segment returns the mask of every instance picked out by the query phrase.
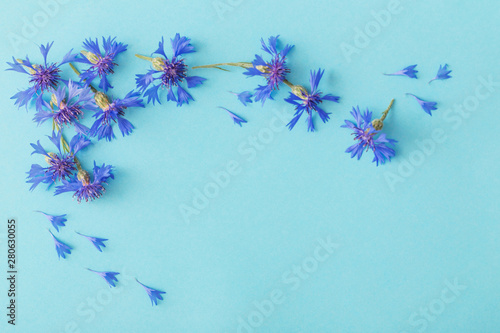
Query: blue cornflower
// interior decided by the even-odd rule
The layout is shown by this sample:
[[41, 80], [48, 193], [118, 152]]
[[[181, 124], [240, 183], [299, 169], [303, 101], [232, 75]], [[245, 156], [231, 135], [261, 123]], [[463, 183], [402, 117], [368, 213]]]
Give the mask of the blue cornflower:
[[417, 77], [416, 73], [418, 73], [418, 71], [414, 69], [418, 65], [411, 65], [401, 70], [391, 74], [385, 74], [383, 75], [392, 76], [408, 76], [409, 78], [413, 78], [417, 79]]
[[437, 73], [436, 77], [429, 81], [429, 83], [430, 83], [435, 80], [445, 80], [450, 78], [452, 77], [448, 74], [452, 72], [452, 70], [448, 70], [448, 64], [443, 65], [445, 66], [440, 66]]
[[82, 169], [78, 171], [77, 175], [67, 181], [63, 180], [63, 185], [57, 186], [54, 196], [66, 192], [74, 192], [73, 197], [75, 197], [79, 203], [83, 200], [87, 202], [101, 197], [105, 191], [103, 184], [107, 184], [106, 181], [109, 178], [115, 179], [112, 172], [113, 166], [104, 164], [98, 167], [94, 161], [93, 176], [93, 181], [91, 182], [89, 173]]
[[317, 71], [310, 71], [310, 77], [311, 93], [307, 92], [307, 90], [300, 86], [293, 86], [292, 91], [289, 96], [285, 101], [296, 106], [296, 111], [293, 118], [287, 125], [291, 131], [304, 112], [307, 113], [308, 131], [313, 132], [315, 129], [313, 121], [313, 113], [314, 111], [318, 113], [322, 121], [325, 123], [329, 120], [329, 114], [318, 106], [325, 100], [335, 102], [339, 102], [340, 97], [329, 94], [323, 96], [323, 93], [318, 88], [319, 83], [325, 71], [320, 69]]
[[251, 92], [247, 91], [244, 91], [240, 93], [229, 92], [235, 95], [241, 103], [245, 106], [247, 106], [247, 103], [253, 103], [252, 98], [253, 94]]
[[233, 120], [235, 124], [240, 125], [238, 126], [242, 127], [242, 123], [246, 123], [248, 122], [244, 119], [238, 116], [226, 108], [222, 107], [218, 107], [228, 112], [230, 116]]
[[67, 220], [66, 218], [66, 214], [60, 215], [53, 215], [47, 214], [41, 211], [35, 211], [42, 214], [46, 217], [56, 230], [58, 233], [59, 231], [59, 227], [64, 227]]
[[[167, 101], [173, 101], [177, 102], [177, 106], [182, 106], [184, 103], [189, 104], [189, 100], [194, 100], [190, 94], [180, 85], [185, 80], [188, 88], [192, 88], [202, 84], [207, 79], [197, 76], [187, 76], [188, 67], [185, 63], [181, 55], [195, 52], [194, 48], [190, 43], [190, 39], [177, 33], [171, 41], [171, 45], [173, 50], [173, 56], [169, 59], [165, 52], [163, 36], [157, 50], [152, 54], [157, 54], [163, 56], [153, 58], [137, 55], [138, 57], [152, 62], [152, 69], [145, 74], [140, 75], [136, 75], [136, 80], [137, 88], [148, 97], [148, 103], [157, 101], [161, 103], [159, 98], [158, 91], [160, 87], [168, 89], [167, 97]], [[174, 92], [173, 87], [177, 87], [177, 97]], [[156, 80], [159, 84], [154, 84]]]
[[242, 73], [250, 77], [255, 76], [261, 76], [265, 78], [267, 82], [265, 86], [260, 85], [255, 90], [255, 101], [262, 100], [262, 104], [264, 104], [267, 98], [272, 98], [271, 96], [274, 91], [278, 89], [280, 84], [286, 82], [286, 75], [291, 72], [286, 63], [286, 57], [289, 52], [294, 46], [288, 44], [280, 51], [278, 51], [277, 46], [279, 35], [269, 37], [268, 45], [261, 38], [262, 49], [272, 57], [270, 61], [266, 62], [260, 55], [255, 55], [255, 59], [252, 62], [252, 67], [247, 68], [247, 72]]
[[420, 105], [425, 112], [432, 116], [432, 115], [431, 111], [436, 110], [437, 110], [437, 102], [432, 102], [423, 100], [412, 94], [408, 93], [405, 95], [413, 96]]
[[83, 71], [80, 76], [82, 80], [89, 84], [98, 76], [100, 79], [99, 87], [106, 92], [109, 88], [113, 88], [107, 80], [107, 75], [114, 74], [114, 66], [118, 66], [114, 61], [115, 57], [120, 53], [126, 51], [128, 45], [121, 43], [115, 41], [116, 37], [112, 39], [111, 37], [106, 38], [102, 37], [104, 54], [102, 54], [97, 37], [95, 41], [91, 39], [86, 39], [82, 46], [87, 50], [80, 51], [83, 56], [76, 59], [75, 61], [90, 65], [88, 69]]
[[152, 305], [157, 305], [157, 301], [159, 300], [163, 300], [163, 298], [162, 294], [165, 294], [165, 292], [148, 287], [143, 284], [136, 279], [135, 279], [146, 291], [148, 295], [150, 298]]
[[[91, 143], [88, 139], [78, 134], [73, 137], [68, 147], [65, 147], [66, 143], [62, 138], [62, 132], [52, 132], [52, 136], [47, 136], [57, 148], [57, 152], [47, 152], [37, 140], [37, 144], [30, 144], [34, 149], [32, 154], [39, 154], [44, 156], [48, 166], [44, 167], [38, 164], [32, 164], [30, 171], [28, 173], [27, 182], [32, 184], [30, 190], [34, 189], [41, 183], [52, 185], [54, 182], [64, 180], [71, 177], [77, 169], [77, 165], [75, 159], [77, 153]], [[61, 150], [61, 142], [63, 142], [63, 150]]]
[[[383, 127], [382, 122], [389, 109], [384, 113], [385, 115], [380, 119], [372, 120], [372, 112], [366, 110], [363, 114], [360, 111], [358, 106], [351, 111], [351, 114], [356, 121], [345, 120], [345, 124], [341, 126], [353, 130], [354, 139], [357, 143], [349, 147], [346, 151], [346, 153], [351, 153], [351, 158], [357, 156], [358, 161], [360, 159], [364, 151], [372, 150], [374, 154], [374, 158], [372, 162], [376, 162], [377, 166], [380, 164], [384, 164], [387, 160], [390, 161], [391, 157], [395, 157], [395, 152], [393, 148], [390, 148], [398, 141], [386, 138], [386, 134], [379, 131]], [[378, 125], [378, 130], [374, 128], [374, 123]]]
[[107, 247], [106, 246], [103, 242], [109, 240], [107, 239], [90, 236], [85, 235], [75, 231], [77, 234], [82, 236], [86, 238], [95, 246], [98, 251], [102, 252], [101, 246], [103, 247]]
[[100, 276], [107, 282], [110, 287], [116, 287], [115, 281], [116, 282], [118, 282], [118, 280], [115, 276], [121, 274], [117, 272], [101, 272], [90, 269], [86, 269], [97, 274]]
[[49, 232], [52, 236], [54, 240], [57, 254], [58, 254], [59, 259], [61, 256], [64, 260], [66, 258], [66, 254], [71, 254], [72, 247], [62, 242], [52, 234], [52, 233], [49, 229]]
[[80, 88], [70, 80], [66, 86], [60, 85], [52, 95], [50, 103], [43, 101], [43, 108], [37, 111], [33, 120], [40, 124], [50, 119], [61, 129], [64, 125], [74, 124], [77, 131], [82, 127], [78, 122], [83, 115], [85, 109], [92, 110], [96, 110], [95, 104], [93, 100], [93, 94], [90, 89], [87, 87]]
[[6, 70], [11, 70], [30, 75], [30, 81], [31, 87], [14, 95], [11, 99], [16, 99], [15, 104], [19, 107], [26, 105], [27, 108], [29, 102], [36, 98], [36, 105], [38, 110], [41, 106], [42, 102], [42, 97], [44, 92], [54, 92], [61, 80], [59, 73], [60, 73], [60, 66], [71, 61], [74, 61], [77, 55], [71, 53], [72, 50], [65, 55], [60, 63], [47, 63], [47, 55], [54, 42], [43, 45], [40, 46], [40, 51], [44, 59], [43, 64], [36, 64], [31, 62], [27, 56], [26, 59], [13, 59], [13, 63], [6, 63], [11, 67]]
[[115, 137], [112, 124], [116, 122], [123, 136], [131, 134], [134, 128], [134, 127], [128, 120], [124, 118], [125, 114], [125, 110], [129, 107], [144, 107], [143, 101], [140, 98], [140, 93], [132, 91], [126, 95], [124, 99], [114, 99], [111, 103], [107, 95], [101, 92], [97, 92], [95, 95], [96, 104], [99, 106], [99, 110], [93, 115], [96, 119], [88, 133], [91, 136], [97, 136], [99, 141], [104, 138], [108, 141], [111, 141]]

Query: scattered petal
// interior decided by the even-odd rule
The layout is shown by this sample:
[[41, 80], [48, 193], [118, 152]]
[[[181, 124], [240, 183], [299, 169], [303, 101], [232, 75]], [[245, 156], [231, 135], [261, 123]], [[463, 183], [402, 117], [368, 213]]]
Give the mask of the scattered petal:
[[64, 227], [67, 220], [65, 217], [66, 217], [66, 214], [60, 215], [53, 215], [47, 214], [41, 211], [35, 211], [42, 214], [46, 217], [56, 230], [58, 233], [59, 231], [59, 227]]
[[240, 125], [238, 126], [242, 127], [242, 123], [246, 123], [248, 122], [244, 119], [238, 116], [226, 108], [222, 107], [218, 107], [228, 112], [230, 116], [233, 120], [235, 124]]
[[64, 243], [54, 236], [50, 230], [49, 231], [49, 232], [52, 236], [54, 240], [57, 254], [60, 259], [61, 257], [64, 259], [65, 259], [67, 254], [71, 254], [72, 247]]
[[163, 300], [163, 298], [162, 294], [165, 294], [165, 292], [148, 287], [143, 284], [136, 279], [135, 279], [146, 291], [148, 295], [150, 298], [152, 305], [157, 305], [158, 300]]
[[452, 72], [452, 70], [448, 70], [448, 64], [443, 65], [445, 66], [440, 66], [437, 73], [436, 77], [429, 81], [429, 83], [430, 83], [435, 80], [445, 80], [450, 78], [452, 77], [448, 74]]
[[245, 106], [247, 106], [247, 103], [253, 103], [252, 98], [253, 94], [251, 92], [247, 91], [242, 91], [244, 92], [238, 93], [230, 92], [235, 95], [236, 95], [239, 101]]
[[115, 281], [116, 282], [118, 282], [118, 279], [115, 277], [121, 273], [113, 272], [102, 272], [91, 270], [93, 269], [86, 269], [97, 274], [103, 278], [108, 284], [110, 288], [112, 287], [116, 287]]
[[414, 68], [418, 65], [415, 64], [407, 67], [401, 70], [391, 74], [385, 74], [383, 75], [392, 76], [406, 76], [410, 78], [414, 78], [417, 79], [417, 75], [415, 75], [419, 72]]
[[421, 99], [413, 94], [408, 93], [405, 95], [413, 96], [420, 105], [425, 112], [432, 116], [432, 115], [431, 111], [436, 110], [437, 110], [437, 102], [426, 101]]
[[105, 247], [107, 246], [103, 243], [109, 239], [107, 239], [90, 236], [85, 235], [75, 231], [78, 234], [86, 238], [95, 246], [98, 251], [102, 252], [102, 251], [101, 247]]

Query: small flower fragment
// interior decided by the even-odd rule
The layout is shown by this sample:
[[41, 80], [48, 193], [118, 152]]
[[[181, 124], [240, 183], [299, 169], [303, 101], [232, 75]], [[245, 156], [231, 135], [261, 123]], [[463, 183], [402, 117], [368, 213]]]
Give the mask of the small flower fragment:
[[448, 64], [443, 65], [445, 66], [440, 66], [437, 73], [436, 77], [429, 81], [428, 83], [430, 83], [435, 80], [445, 80], [450, 78], [453, 77], [449, 75], [452, 71], [453, 70], [448, 70]]
[[6, 70], [11, 70], [29, 75], [31, 87], [14, 95], [11, 99], [15, 99], [15, 103], [18, 107], [25, 106], [27, 107], [30, 101], [36, 99], [37, 110], [41, 106], [43, 93], [55, 91], [61, 80], [59, 73], [61, 73], [60, 66], [71, 61], [74, 61], [77, 55], [71, 53], [72, 49], [64, 56], [61, 62], [57, 63], [53, 63], [47, 62], [47, 56], [54, 42], [40, 46], [40, 51], [44, 59], [43, 64], [32, 63], [27, 56], [26, 59], [17, 59], [13, 58], [13, 63], [6, 63], [11, 67]]
[[67, 220], [66, 218], [66, 214], [60, 215], [53, 215], [47, 214], [41, 211], [35, 211], [39, 213], [40, 213], [46, 217], [56, 230], [58, 233], [59, 231], [59, 227], [64, 227]]
[[413, 94], [408, 93], [405, 95], [413, 96], [425, 112], [432, 116], [432, 115], [431, 111], [436, 110], [437, 110], [437, 102], [426, 101], [421, 99]]
[[52, 236], [54, 240], [55, 244], [56, 251], [60, 260], [61, 256], [64, 259], [66, 259], [66, 255], [69, 254], [71, 254], [72, 247], [64, 243], [54, 236], [50, 230], [49, 231], [49, 232]]
[[[152, 69], [145, 74], [136, 75], [136, 84], [141, 93], [148, 97], [148, 103], [156, 101], [161, 104], [158, 92], [160, 87], [167, 89], [167, 101], [172, 101], [176, 102], [178, 107], [184, 104], [189, 104], [189, 100], [195, 100], [181, 85], [185, 80], [188, 88], [193, 88], [203, 83], [207, 79], [197, 76], [188, 76], [188, 68], [182, 55], [195, 52], [194, 48], [190, 43], [190, 39], [177, 33], [171, 41], [173, 56], [169, 59], [165, 52], [164, 41], [163, 36], [157, 50], [153, 54], [161, 55], [154, 58], [139, 55], [135, 55], [142, 59], [152, 62]], [[173, 87], [177, 87], [177, 94], [174, 93]]]
[[115, 137], [112, 124], [116, 122], [123, 136], [132, 134], [134, 127], [128, 120], [124, 118], [126, 109], [130, 107], [144, 107], [143, 100], [139, 98], [141, 94], [137, 92], [131, 91], [126, 95], [124, 99], [115, 99], [111, 102], [107, 95], [101, 92], [96, 92], [94, 99], [99, 108], [99, 110], [92, 116], [96, 119], [89, 131], [88, 135], [93, 137], [97, 136], [98, 140], [105, 139], [110, 142]]
[[357, 156], [358, 161], [360, 159], [364, 151], [372, 150], [374, 154], [374, 158], [371, 162], [376, 162], [377, 166], [391, 160], [395, 155], [394, 149], [392, 148], [397, 141], [392, 139], [388, 139], [385, 133], [380, 132], [383, 126], [383, 122], [393, 102], [385, 112], [381, 119], [376, 119], [372, 121], [372, 113], [368, 109], [363, 113], [360, 112], [359, 107], [353, 108], [351, 114], [355, 121], [345, 120], [345, 124], [341, 126], [353, 130], [354, 140], [358, 142], [346, 149], [346, 153], [351, 153], [351, 158]]
[[63, 180], [61, 185], [56, 187], [55, 196], [65, 192], [74, 192], [73, 197], [76, 198], [79, 204], [83, 200], [87, 201], [92, 201], [99, 198], [104, 194], [105, 190], [104, 184], [108, 184], [105, 181], [109, 178], [115, 179], [112, 172], [113, 166], [104, 164], [98, 167], [94, 161], [93, 176], [93, 181], [90, 180], [90, 176], [88, 172], [80, 168], [77, 174], [67, 181]]
[[[47, 152], [37, 140], [37, 144], [30, 144], [34, 149], [32, 154], [38, 154], [43, 155], [48, 166], [44, 167], [38, 164], [32, 164], [30, 171], [28, 173], [27, 182], [32, 184], [30, 191], [37, 187], [40, 183], [44, 183], [50, 186], [55, 182], [64, 180], [73, 176], [74, 173], [77, 169], [77, 164], [75, 159], [78, 152], [88, 146], [91, 142], [83, 136], [78, 134], [74, 136], [70, 142], [69, 146], [66, 146], [66, 142], [62, 139], [62, 132], [52, 132], [52, 136], [47, 136], [57, 148], [57, 152]], [[61, 151], [61, 142], [63, 146]]]
[[101, 247], [105, 247], [107, 246], [103, 243], [109, 239], [107, 239], [90, 236], [85, 235], [75, 231], [77, 234], [86, 238], [94, 245], [99, 252], [103, 252], [102, 251]]
[[95, 104], [93, 100], [93, 94], [90, 89], [87, 87], [80, 88], [70, 80], [67, 85], [67, 87], [62, 85], [52, 94], [50, 102], [43, 101], [43, 108], [36, 113], [33, 120], [39, 124], [39, 125], [50, 119], [60, 128], [69, 125], [75, 125], [75, 129], [78, 131], [81, 127], [78, 122], [83, 115], [85, 110], [95, 110]]
[[244, 119], [238, 116], [226, 108], [222, 107], [218, 107], [220, 108], [228, 112], [228, 113], [233, 120], [235, 124], [240, 125], [238, 126], [242, 127], [242, 123], [246, 123], [248, 122]]
[[415, 75], [419, 72], [414, 68], [418, 65], [415, 64], [407, 67], [401, 70], [391, 74], [385, 74], [383, 75], [392, 76], [406, 76], [410, 78], [414, 78], [417, 79], [417, 75]]
[[255, 90], [255, 101], [262, 101], [263, 106], [267, 98], [271, 98], [273, 91], [278, 90], [281, 83], [286, 82], [286, 77], [290, 70], [286, 63], [286, 57], [294, 45], [287, 44], [281, 51], [278, 51], [277, 45], [279, 36], [270, 36], [267, 45], [262, 38], [261, 40], [262, 50], [269, 54], [271, 56], [271, 60], [267, 63], [260, 55], [256, 55], [251, 67], [247, 68], [247, 71], [243, 73], [249, 77], [258, 76], [263, 76], [266, 80], [266, 85], [259, 85]]
[[313, 119], [313, 112], [317, 112], [324, 124], [329, 120], [329, 114], [319, 106], [324, 100], [335, 102], [339, 102], [340, 97], [331, 95], [331, 94], [324, 95], [318, 88], [320, 81], [325, 71], [320, 69], [317, 71], [310, 71], [310, 78], [311, 94], [303, 86], [292, 86], [292, 91], [289, 96], [285, 101], [295, 106], [295, 113], [293, 118], [287, 125], [290, 131], [305, 112], [307, 115], [308, 131], [314, 132], [315, 130]]
[[162, 294], [165, 294], [165, 292], [148, 287], [143, 284], [136, 279], [135, 279], [146, 291], [148, 295], [150, 298], [152, 305], [157, 305], [158, 300], [163, 300], [163, 298]]
[[116, 38], [107, 37], [109, 38], [102, 37], [102, 44], [104, 55], [101, 51], [97, 37], [94, 42], [92, 39], [86, 39], [82, 46], [86, 49], [80, 52], [83, 54], [74, 61], [90, 65], [88, 69], [83, 71], [81, 75], [82, 80], [89, 84], [98, 76], [100, 79], [99, 87], [106, 92], [109, 89], [114, 87], [108, 82], [107, 76], [114, 73], [114, 67], [118, 66], [114, 61], [117, 55], [127, 50], [128, 45], [114, 41]]
[[252, 98], [253, 94], [251, 92], [247, 91], [244, 91], [240, 93], [229, 92], [235, 95], [241, 103], [245, 106], [247, 106], [248, 103], [253, 103]]
[[118, 280], [115, 276], [121, 274], [117, 272], [103, 272], [97, 271], [90, 269], [86, 269], [97, 274], [103, 278], [108, 284], [110, 288], [112, 287], [116, 287], [116, 286], [115, 282], [118, 282]]

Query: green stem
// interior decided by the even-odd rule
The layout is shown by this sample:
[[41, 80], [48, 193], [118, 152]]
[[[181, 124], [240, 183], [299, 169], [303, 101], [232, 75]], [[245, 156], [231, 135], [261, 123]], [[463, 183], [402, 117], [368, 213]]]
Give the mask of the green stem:
[[139, 54], [135, 54], [135, 56], [141, 59], [152, 62], [153, 60], [153, 58], [151, 57], [144, 56]]
[[220, 70], [229, 71], [220, 67], [221, 66], [229, 66], [245, 68], [249, 68], [253, 67], [253, 64], [248, 62], [234, 62], [232, 63], [221, 63], [208, 65], [196, 66], [192, 67], [192, 69], [212, 68], [215, 68]]
[[381, 118], [379, 119], [383, 122], [388, 114], [388, 113], [392, 107], [395, 100], [396, 99], [392, 99], [388, 107], [387, 108], [383, 113]]
[[[75, 73], [79, 76], [81, 75], [77, 68], [71, 63], [69, 63], [69, 65]], [[89, 84], [89, 86], [91, 90], [94, 94], [97, 92], [97, 88], [96, 90], [92, 85]]]
[[289, 87], [292, 89], [294, 89], [292, 88], [296, 85], [294, 85], [289, 81], [286, 79], [282, 81], [284, 82], [282, 83], [284, 83]]
[[81, 166], [81, 164], [77, 157], [75, 155], [74, 160], [74, 161], [78, 171], [82, 171], [83, 170]]

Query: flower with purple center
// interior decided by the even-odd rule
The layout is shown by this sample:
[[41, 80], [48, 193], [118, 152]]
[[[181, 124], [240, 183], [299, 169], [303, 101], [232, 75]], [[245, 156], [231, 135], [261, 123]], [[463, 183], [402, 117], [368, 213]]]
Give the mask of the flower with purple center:
[[89, 173], [81, 168], [76, 175], [68, 180], [63, 180], [61, 185], [56, 188], [54, 195], [58, 195], [67, 192], [74, 192], [73, 197], [76, 198], [79, 204], [83, 200], [87, 201], [92, 201], [99, 198], [104, 194], [105, 190], [104, 184], [108, 184], [106, 182], [108, 178], [114, 179], [114, 176], [112, 172], [113, 166], [104, 164], [98, 167], [94, 161], [93, 176], [93, 180], [91, 181]]
[[71, 61], [74, 61], [77, 55], [71, 53], [72, 50], [65, 55], [60, 63], [53, 63], [47, 62], [47, 56], [49, 51], [53, 44], [53, 42], [46, 45], [40, 45], [40, 51], [44, 59], [43, 64], [32, 63], [27, 56], [26, 59], [17, 59], [13, 58], [13, 63], [6, 63], [11, 67], [6, 70], [11, 70], [30, 75], [30, 81], [31, 87], [14, 95], [11, 99], [15, 99], [15, 103], [18, 107], [27, 106], [34, 99], [36, 99], [36, 106], [38, 110], [41, 106], [43, 101], [42, 98], [44, 92], [53, 92], [58, 86], [61, 80], [59, 73], [60, 73], [60, 66]]
[[437, 102], [427, 101], [423, 100], [416, 96], [412, 94], [408, 93], [406, 93], [406, 95], [411, 96], [413, 96], [425, 112], [432, 116], [432, 111], [437, 109], [436, 104], [437, 106]]
[[105, 247], [107, 246], [103, 243], [109, 239], [107, 239], [90, 236], [85, 235], [75, 231], [77, 234], [89, 240], [96, 248], [99, 252], [103, 252], [102, 251], [101, 247]]
[[419, 72], [414, 68], [418, 65], [411, 65], [401, 70], [391, 74], [385, 74], [383, 75], [392, 76], [406, 76], [410, 78], [414, 78], [417, 79], [417, 75], [415, 75]]
[[228, 113], [233, 120], [235, 124], [240, 125], [238, 126], [242, 127], [242, 123], [246, 123], [248, 122], [244, 119], [235, 114], [226, 108], [218, 106], [220, 108], [228, 112]]
[[89, 84], [98, 76], [100, 79], [99, 87], [106, 92], [108, 89], [113, 88], [108, 81], [107, 76], [114, 73], [114, 67], [118, 66], [114, 61], [115, 57], [120, 53], [126, 51], [128, 45], [114, 41], [116, 38], [107, 37], [109, 38], [102, 37], [102, 45], [104, 53], [102, 53], [97, 37], [94, 42], [92, 39], [86, 39], [82, 46], [87, 50], [81, 51], [82, 56], [78, 57], [75, 61], [90, 65], [88, 69], [83, 71], [80, 76], [82, 80]]
[[60, 260], [61, 256], [64, 260], [65, 259], [67, 254], [71, 254], [72, 247], [64, 243], [54, 236], [50, 230], [49, 231], [49, 232], [52, 236], [54, 240], [55, 244], [56, 251]]
[[103, 278], [108, 284], [110, 288], [112, 287], [116, 287], [115, 281], [116, 282], [118, 282], [118, 280], [115, 276], [121, 274], [117, 272], [103, 272], [97, 271], [87, 268], [87, 270], [88, 270], [95, 273]]
[[92, 110], [96, 110], [96, 108], [90, 88], [86, 87], [80, 88], [70, 80], [66, 86], [61, 85], [52, 95], [50, 102], [43, 101], [43, 108], [36, 113], [33, 120], [39, 124], [51, 119], [59, 129], [63, 127], [63, 126], [73, 124], [77, 132], [81, 132], [81, 126], [78, 121], [83, 115], [85, 109]]
[[143, 284], [136, 279], [135, 279], [146, 291], [148, 295], [150, 298], [152, 305], [157, 305], [158, 300], [163, 300], [163, 298], [162, 294], [166, 294], [165, 292], [158, 290], [154, 289]]
[[[177, 33], [171, 41], [171, 45], [173, 50], [173, 56], [169, 59], [165, 52], [164, 41], [163, 36], [157, 50], [153, 54], [161, 55], [154, 58], [138, 55], [139, 58], [151, 61], [152, 65], [152, 69], [145, 74], [136, 75], [136, 84], [141, 93], [148, 97], [148, 103], [156, 101], [161, 104], [158, 92], [160, 87], [167, 89], [167, 101], [172, 101], [177, 102], [177, 106], [182, 106], [184, 103], [189, 104], [189, 100], [195, 100], [181, 85], [185, 80], [188, 88], [192, 88], [202, 84], [207, 79], [197, 76], [188, 76], [188, 67], [185, 63], [184, 59], [181, 55], [195, 52], [194, 48], [190, 43], [190, 39]], [[172, 90], [177, 86], [177, 96]]]
[[244, 91], [240, 93], [229, 92], [235, 95], [241, 103], [245, 106], [247, 106], [248, 103], [253, 103], [252, 98], [253, 94], [251, 92], [247, 91]]
[[443, 65], [445, 66], [440, 66], [437, 73], [436, 77], [429, 81], [429, 83], [430, 83], [435, 80], [445, 80], [450, 78], [453, 77], [449, 75], [452, 71], [453, 70], [448, 70], [448, 64]]
[[66, 214], [60, 215], [53, 215], [47, 214], [41, 211], [35, 211], [39, 213], [40, 213], [46, 217], [56, 230], [58, 233], [59, 231], [59, 227], [64, 227], [67, 220], [66, 218]]
[[[358, 161], [360, 159], [364, 151], [372, 150], [374, 154], [374, 158], [371, 162], [376, 162], [377, 166], [391, 160], [395, 155], [394, 149], [392, 148], [397, 141], [386, 137], [386, 134], [381, 132], [382, 123], [390, 108], [388, 108], [381, 119], [372, 120], [372, 113], [367, 109], [364, 113], [360, 113], [359, 106], [350, 111], [355, 121], [345, 120], [345, 124], [340, 127], [352, 129], [354, 138], [357, 142], [346, 150], [346, 153], [351, 153], [351, 158], [357, 157]], [[373, 125], [376, 124], [380, 126], [378, 131]]]
[[[28, 173], [27, 182], [32, 184], [30, 190], [34, 189], [41, 183], [49, 184], [49, 188], [54, 182], [64, 180], [71, 177], [77, 169], [77, 165], [75, 159], [78, 152], [89, 145], [92, 142], [84, 137], [78, 134], [73, 137], [68, 147], [62, 138], [62, 134], [60, 131], [52, 133], [52, 136], [48, 136], [51, 141], [57, 148], [57, 152], [47, 152], [40, 143], [38, 140], [36, 144], [30, 144], [34, 149], [32, 154], [38, 154], [43, 155], [48, 166], [44, 167], [38, 164], [32, 164], [30, 171]], [[63, 144], [63, 148], [61, 151], [61, 141]]]
[[130, 107], [144, 107], [143, 101], [140, 98], [140, 93], [132, 91], [126, 95], [124, 99], [114, 99], [111, 103], [107, 95], [101, 92], [97, 92], [94, 98], [100, 109], [92, 116], [96, 119], [89, 131], [88, 134], [93, 137], [97, 136], [99, 141], [104, 138], [108, 141], [110, 141], [115, 138], [112, 124], [116, 122], [123, 136], [132, 134], [134, 127], [128, 120], [124, 118], [126, 109]]
[[262, 50], [271, 55], [271, 60], [267, 62], [259, 55], [255, 55], [255, 59], [243, 74], [249, 77], [257, 76], [261, 76], [265, 78], [268, 84], [264, 85], [259, 85], [255, 90], [255, 101], [261, 100], [263, 105], [267, 98], [272, 98], [272, 93], [279, 88], [280, 84], [286, 82], [286, 77], [290, 70], [286, 63], [286, 57], [294, 45], [287, 45], [279, 52], [277, 46], [279, 35], [270, 37], [267, 45], [261, 38]]
[[319, 106], [324, 100], [335, 102], [339, 102], [340, 97], [329, 94], [325, 95], [318, 89], [319, 83], [325, 71], [320, 69], [317, 71], [311, 71], [310, 76], [311, 93], [301, 86], [293, 86], [292, 91], [289, 96], [285, 101], [295, 106], [296, 110], [293, 118], [287, 125], [291, 131], [295, 125], [305, 112], [307, 115], [308, 131], [315, 131], [313, 120], [313, 112], [317, 112], [324, 124], [329, 120], [329, 114]]

